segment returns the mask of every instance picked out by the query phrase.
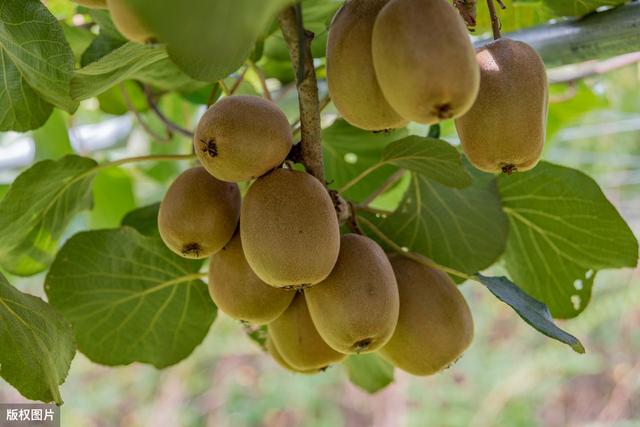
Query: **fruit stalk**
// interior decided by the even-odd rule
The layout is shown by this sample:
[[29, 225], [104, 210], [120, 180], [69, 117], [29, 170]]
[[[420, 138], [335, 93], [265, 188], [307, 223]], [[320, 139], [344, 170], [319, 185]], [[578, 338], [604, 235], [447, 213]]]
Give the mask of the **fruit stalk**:
[[501, 25], [496, 13], [496, 9], [495, 7], [494, 0], [487, 0], [487, 3], [490, 15], [493, 35], [494, 40], [498, 40], [501, 36], [500, 27]]
[[296, 75], [300, 114], [301, 136], [301, 161], [305, 166], [308, 172], [316, 178], [324, 185], [325, 183], [321, 142], [320, 107], [317, 81], [310, 47], [314, 34], [303, 29], [301, 15], [295, 10], [301, 6], [289, 7], [282, 11], [278, 18], [280, 27], [288, 47], [294, 71]]

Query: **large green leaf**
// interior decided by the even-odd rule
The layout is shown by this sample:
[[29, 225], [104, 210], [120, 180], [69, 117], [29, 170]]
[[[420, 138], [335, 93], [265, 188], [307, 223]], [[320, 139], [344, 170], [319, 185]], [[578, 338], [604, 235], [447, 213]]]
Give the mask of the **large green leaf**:
[[542, 161], [533, 171], [500, 177], [498, 181], [505, 211], [509, 218], [510, 230], [505, 259], [507, 268], [513, 280], [528, 293], [548, 305], [553, 316], [559, 318], [571, 318], [582, 312], [589, 302], [594, 278], [597, 271], [608, 268], [635, 267], [638, 260], [638, 243], [628, 226], [592, 179], [580, 171]]
[[439, 264], [452, 268], [467, 274], [472, 274], [493, 264], [504, 252], [507, 236], [507, 218], [502, 211], [495, 178], [491, 175], [478, 172], [469, 166], [468, 169], [474, 179], [471, 185], [462, 189], [447, 187], [432, 181], [423, 176], [413, 173], [411, 183], [403, 200], [395, 211], [387, 216], [381, 214], [367, 219], [370, 227], [375, 226], [374, 232], [381, 233], [397, 245], [430, 258]]
[[66, 155], [73, 154], [73, 150], [69, 136], [67, 125], [67, 114], [58, 109], [55, 109], [45, 124], [45, 125], [33, 132], [33, 138], [35, 142], [35, 160], [56, 159]]
[[128, 227], [117, 229], [82, 232], [73, 236], [61, 249], [46, 278], [45, 287], [51, 304], [73, 323], [79, 350], [93, 361], [108, 365], [123, 365], [135, 362], [148, 363], [160, 368], [175, 364], [189, 355], [203, 340], [216, 316], [216, 308], [209, 295], [207, 285], [199, 279], [201, 262], [181, 258], [166, 248], [159, 237], [147, 237]]
[[140, 19], [157, 37], [162, 43], [166, 44], [171, 59], [185, 72], [195, 79], [206, 81], [213, 81], [221, 79], [237, 69], [250, 55], [257, 39], [268, 28], [276, 14], [293, 0], [185, 0], [181, 1], [169, 0], [129, 0], [129, 6]]
[[392, 365], [373, 352], [368, 354], [352, 355], [347, 358], [343, 363], [347, 369], [349, 378], [352, 383], [369, 393], [374, 393], [384, 388], [392, 382], [394, 378], [394, 369]]
[[73, 53], [66, 40], [62, 28], [56, 19], [39, 0], [4, 0], [0, 9], [0, 59], [2, 63], [0, 70], [0, 79], [2, 86], [0, 93], [0, 131], [9, 130], [24, 131], [36, 128], [44, 124], [51, 112], [53, 104], [72, 113], [77, 107], [77, 103], [70, 98], [69, 87], [75, 61]]
[[31, 275], [44, 270], [51, 262], [58, 242], [63, 232], [75, 214], [91, 206], [91, 183], [96, 162], [90, 159], [76, 156], [67, 156], [57, 161], [47, 160], [36, 163], [24, 172], [15, 180], [7, 194], [0, 202], [0, 265], [9, 272], [18, 275]]
[[13, 386], [28, 399], [63, 404], [58, 386], [65, 380], [76, 349], [71, 325], [49, 305], [38, 298], [18, 291], [0, 273], [0, 349], [0, 376]]
[[[388, 132], [382, 132], [376, 133], [362, 130], [352, 126], [340, 118], [328, 128], [323, 130], [322, 136], [323, 140], [324, 160], [327, 179], [332, 188], [340, 188], [369, 168], [379, 163], [384, 148], [390, 143], [407, 136], [407, 129], [399, 129]], [[342, 194], [345, 198], [356, 201], [362, 201], [374, 191], [391, 175], [396, 171], [397, 167], [390, 165], [386, 165], [374, 171], [358, 184]]]
[[160, 203], [160, 202], [138, 208], [127, 213], [122, 220], [122, 225], [134, 228], [140, 233], [147, 236], [159, 236], [157, 221]]

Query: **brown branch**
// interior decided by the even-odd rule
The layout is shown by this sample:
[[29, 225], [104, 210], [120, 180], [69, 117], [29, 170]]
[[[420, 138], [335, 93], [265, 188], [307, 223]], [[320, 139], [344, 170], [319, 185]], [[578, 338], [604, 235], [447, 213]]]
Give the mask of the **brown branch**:
[[147, 102], [149, 106], [156, 115], [163, 123], [168, 130], [177, 132], [178, 133], [189, 138], [193, 138], [194, 136], [193, 132], [183, 128], [178, 125], [174, 123], [162, 113], [157, 104], [155, 100], [151, 88], [145, 84], [144, 91], [146, 96]]
[[474, 31], [476, 25], [477, 11], [477, 0], [454, 0], [453, 5], [458, 11], [462, 17], [470, 31]]
[[573, 83], [586, 78], [607, 73], [640, 62], [640, 52], [636, 52], [618, 56], [602, 61], [590, 61], [580, 64], [567, 67], [562, 67], [548, 71], [550, 84], [569, 83]]
[[321, 129], [318, 90], [317, 81], [310, 46], [314, 36], [312, 32], [304, 30], [301, 15], [301, 5], [286, 8], [278, 17], [281, 30], [288, 47], [294, 71], [296, 75], [300, 114], [301, 130], [301, 160], [309, 173], [325, 184], [321, 138]]
[[167, 142], [171, 141], [171, 137], [170, 132], [167, 132], [167, 135], [161, 135], [153, 130], [143, 119], [140, 113], [133, 104], [123, 83], [120, 83], [118, 86], [120, 90], [126, 105], [129, 111], [133, 113], [138, 122], [142, 127], [143, 129], [150, 137], [159, 142]]
[[[493, 36], [494, 40], [500, 39], [501, 35], [500, 28], [501, 26], [500, 21], [497, 15], [495, 6], [494, 1], [496, 0], [487, 0], [487, 3], [489, 10], [491, 21]], [[500, 3], [501, 7], [504, 8], [504, 4]]]

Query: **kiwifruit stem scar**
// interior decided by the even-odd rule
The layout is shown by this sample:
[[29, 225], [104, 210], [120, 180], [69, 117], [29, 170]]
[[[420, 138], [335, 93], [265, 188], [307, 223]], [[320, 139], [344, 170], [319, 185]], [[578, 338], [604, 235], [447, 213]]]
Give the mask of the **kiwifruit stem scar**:
[[199, 244], [197, 243], [190, 243], [183, 246], [181, 251], [184, 256], [192, 256], [199, 257], [200, 251], [201, 253], [201, 248]]
[[502, 172], [508, 175], [510, 175], [515, 172], [517, 172], [517, 166], [516, 166], [513, 164], [507, 164], [502, 166]]
[[444, 103], [446, 104], [440, 104], [435, 106], [435, 113], [438, 118], [443, 119], [448, 119], [452, 117], [451, 105], [448, 103]]
[[217, 156], [218, 155], [218, 151], [217, 146], [215, 142], [215, 139], [203, 140], [202, 139], [199, 141], [203, 144], [202, 151], [207, 153], [212, 158]]
[[367, 338], [362, 340], [355, 343], [354, 345], [354, 349], [355, 349], [357, 353], [359, 353], [368, 349], [372, 342], [372, 338]]

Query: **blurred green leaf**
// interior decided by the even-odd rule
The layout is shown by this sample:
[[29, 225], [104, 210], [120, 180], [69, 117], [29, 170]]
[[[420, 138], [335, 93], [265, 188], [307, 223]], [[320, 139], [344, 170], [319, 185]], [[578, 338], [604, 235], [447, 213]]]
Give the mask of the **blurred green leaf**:
[[13, 386], [26, 398], [46, 402], [54, 402], [59, 405], [63, 403], [58, 386], [64, 382], [76, 350], [72, 329], [70, 324], [48, 304], [36, 297], [20, 292], [10, 284], [4, 276], [0, 273], [0, 348], [4, 349], [0, 353], [0, 376]]
[[594, 11], [599, 8], [605, 6], [616, 6], [627, 2], [627, 0], [566, 0], [562, 1], [554, 0], [543, 0], [544, 5], [549, 12], [550, 13], [555, 16], [582, 16]]
[[129, 0], [129, 6], [145, 25], [166, 45], [170, 57], [182, 70], [195, 79], [206, 81], [215, 81], [223, 78], [240, 67], [252, 52], [255, 42], [271, 23], [276, 14], [293, 0], [218, 0], [214, 2], [207, 0], [193, 0], [177, 2], [173, 0]]
[[50, 303], [73, 323], [79, 350], [94, 362], [109, 365], [124, 365], [134, 362], [148, 363], [158, 368], [170, 366], [187, 357], [203, 340], [216, 316], [216, 308], [212, 301], [206, 284], [199, 279], [201, 262], [181, 258], [166, 248], [160, 238], [143, 236], [132, 228], [125, 227], [120, 229], [89, 231], [76, 234], [62, 247], [45, 280], [45, 287]]
[[5, 0], [0, 11], [0, 55], [3, 65], [0, 71], [0, 79], [3, 83], [0, 98], [0, 109], [4, 112], [0, 117], [0, 131], [10, 130], [23, 131], [34, 129], [44, 124], [52, 110], [52, 104], [73, 113], [79, 104], [70, 98], [69, 86], [75, 62], [72, 50], [66, 40], [62, 28], [56, 19], [39, 0]]
[[585, 353], [584, 346], [577, 338], [558, 327], [554, 322], [547, 306], [524, 292], [520, 288], [505, 277], [486, 277], [478, 274], [477, 278], [483, 284], [499, 299], [514, 309], [520, 317], [537, 330], [547, 336], [569, 345], [572, 349], [578, 353]]
[[90, 216], [90, 224], [92, 228], [106, 228], [117, 227], [120, 223], [125, 214], [131, 210], [136, 206], [133, 191], [133, 181], [129, 173], [125, 169], [113, 167], [112, 168], [104, 169], [97, 173], [93, 182], [92, 191], [94, 201]]
[[629, 227], [613, 205], [608, 201], [595, 181], [580, 171], [542, 161], [536, 168], [529, 172], [499, 177], [498, 184], [505, 212], [509, 217], [510, 230], [505, 257], [506, 267], [512, 278], [523, 290], [545, 303], [555, 318], [572, 318], [581, 313], [589, 303], [595, 273], [599, 270], [609, 268], [636, 267], [638, 260], [638, 242]]
[[76, 63], [80, 63], [84, 51], [88, 48], [95, 38], [95, 35], [85, 28], [70, 25], [64, 22], [60, 22], [66, 39], [73, 53]]
[[347, 358], [343, 363], [347, 369], [348, 376], [351, 382], [368, 393], [374, 393], [384, 388], [394, 381], [394, 370], [393, 366], [374, 353], [367, 353], [369, 354], [352, 355]]
[[159, 236], [157, 220], [160, 202], [132, 210], [125, 215], [122, 221], [122, 226], [128, 226], [134, 228], [140, 233], [146, 236]]
[[52, 114], [47, 121], [45, 125], [33, 132], [33, 136], [35, 143], [35, 151], [36, 149], [35, 160], [38, 161], [48, 159], [57, 159], [65, 155], [74, 153], [69, 137], [67, 125], [67, 117], [65, 113], [58, 109], [54, 109]]
[[127, 41], [108, 36], [101, 32], [91, 43], [82, 54], [80, 61], [81, 66], [84, 67], [100, 59], [108, 54], [124, 45]]
[[98, 101], [100, 105], [100, 109], [106, 113], [116, 115], [122, 115], [130, 112], [129, 107], [123, 93], [125, 89], [128, 100], [136, 111], [141, 112], [147, 111], [149, 108], [145, 95], [141, 87], [133, 81], [129, 80], [112, 87], [97, 96]]
[[[385, 214], [367, 215], [367, 221], [377, 229], [371, 230], [385, 236], [399, 246], [423, 255], [442, 265], [453, 268], [467, 274], [471, 274], [491, 266], [503, 253], [506, 245], [508, 226], [506, 216], [502, 211], [495, 178], [491, 175], [482, 173], [468, 166], [468, 170], [474, 178], [471, 185], [462, 189], [447, 187], [432, 181], [423, 176], [413, 173], [412, 180], [403, 200], [395, 211], [387, 216]], [[374, 234], [374, 238], [384, 245], [388, 246]]]
[[91, 203], [91, 183], [96, 162], [91, 159], [75, 156], [67, 156], [57, 161], [47, 160], [36, 163], [16, 178], [7, 194], [0, 202], [0, 265], [10, 273], [22, 276], [29, 276], [45, 270], [52, 260], [60, 237], [75, 214], [90, 207]]
[[[406, 137], [408, 133], [406, 129], [398, 129], [387, 132], [376, 133], [362, 130], [352, 126], [342, 119], [338, 119], [330, 127], [323, 130], [322, 137], [323, 141], [324, 161], [327, 179], [332, 188], [340, 188], [366, 170], [379, 162], [385, 147], [390, 143], [399, 139]], [[386, 165], [372, 172], [367, 178], [345, 192], [343, 196], [354, 201], [361, 201], [377, 189], [398, 169], [394, 166]]]

